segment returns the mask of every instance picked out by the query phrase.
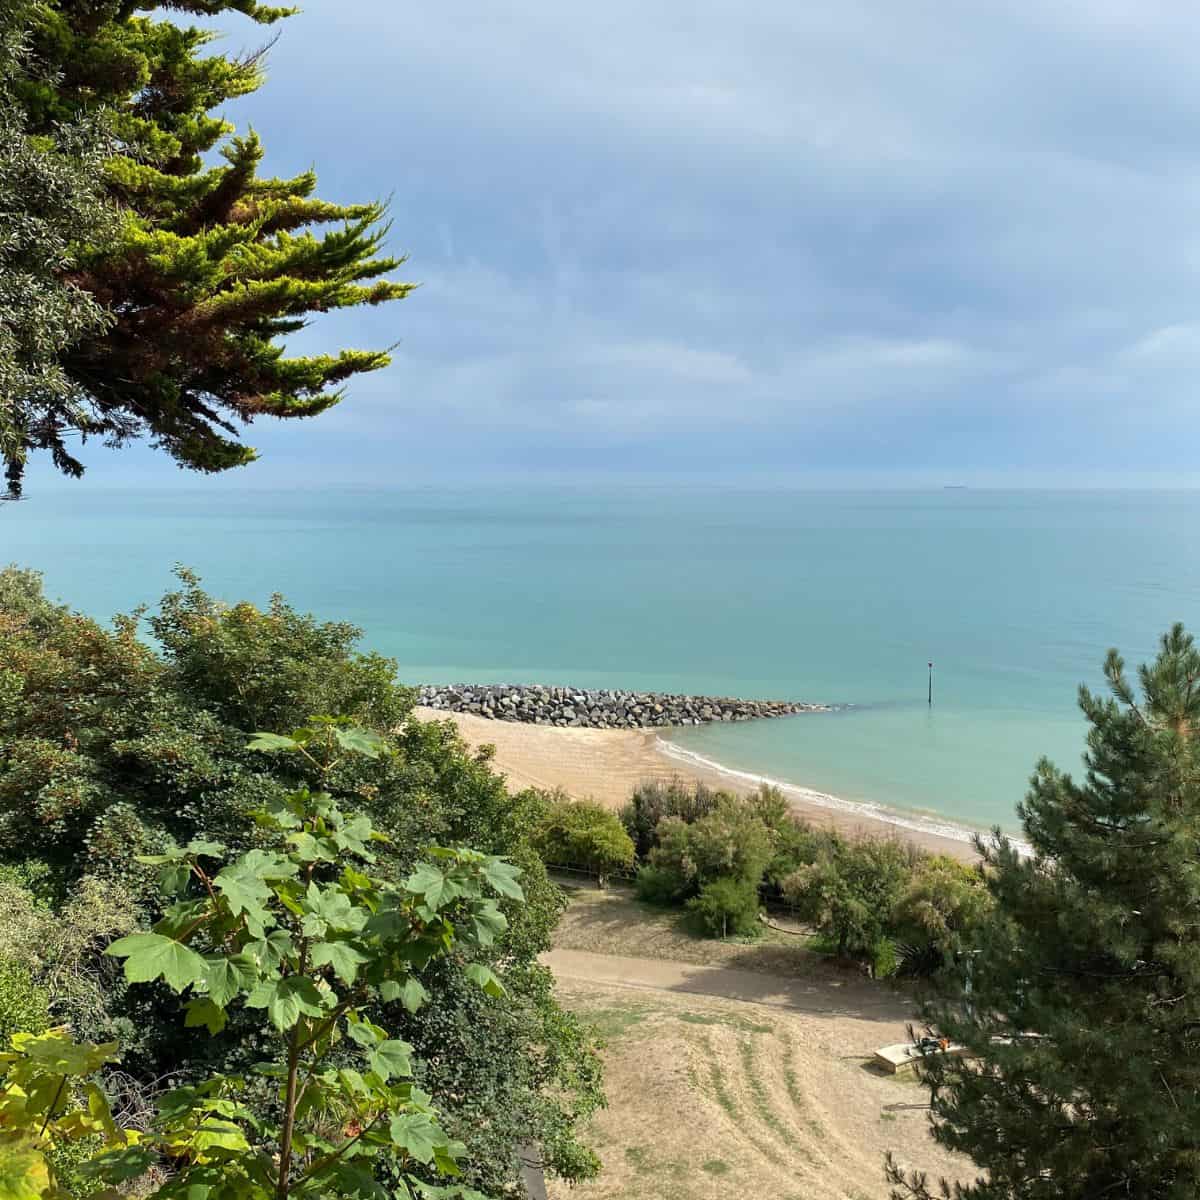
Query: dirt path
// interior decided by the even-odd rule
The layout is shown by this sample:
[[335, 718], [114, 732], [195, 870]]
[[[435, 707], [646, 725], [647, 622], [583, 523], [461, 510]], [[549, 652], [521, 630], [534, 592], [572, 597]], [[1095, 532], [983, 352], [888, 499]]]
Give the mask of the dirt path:
[[911, 1019], [911, 1001], [889, 994], [882, 986], [859, 983], [851, 978], [841, 982], [824, 977], [814, 980], [782, 977], [756, 971], [556, 948], [541, 957], [557, 978], [586, 982], [606, 987], [617, 987], [721, 998], [822, 1016], [898, 1022], [897, 1037], [903, 1035], [905, 1023]]

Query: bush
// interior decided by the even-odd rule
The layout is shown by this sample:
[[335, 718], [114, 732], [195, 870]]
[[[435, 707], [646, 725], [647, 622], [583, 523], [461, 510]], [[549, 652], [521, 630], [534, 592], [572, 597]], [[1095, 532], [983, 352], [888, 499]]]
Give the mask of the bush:
[[[189, 574], [154, 622], [161, 653], [139, 639], [135, 617], [117, 618], [110, 627], [46, 603], [29, 573], [0, 570], [0, 860], [13, 869], [0, 874], [0, 954], [29, 964], [36, 980], [52, 997], [54, 1014], [83, 1038], [121, 1042], [123, 1079], [138, 1087], [179, 1072], [178, 1006], [157, 990], [129, 989], [96, 947], [162, 915], [155, 870], [133, 860], [194, 839], [219, 841], [238, 853], [263, 844], [264, 832], [249, 815], [318, 780], [302, 756], [247, 751], [245, 729], [256, 724], [278, 734], [303, 726], [314, 711], [350, 719], [385, 738], [391, 752], [375, 760], [351, 754], [329, 773], [322, 786], [368, 815], [390, 838], [376, 847], [379, 873], [394, 881], [409, 875], [423, 846], [464, 844], [520, 866], [527, 902], [507, 909], [508, 927], [480, 957], [505, 972], [507, 995], [481, 1010], [473, 993], [460, 986], [461, 963], [437, 968], [445, 980], [418, 1014], [390, 1003], [388, 1017], [412, 1044], [420, 1087], [446, 1096], [446, 1128], [471, 1144], [462, 1182], [488, 1194], [507, 1195], [516, 1184], [516, 1147], [529, 1140], [542, 1144], [548, 1171], [575, 1181], [595, 1173], [595, 1163], [578, 1133], [601, 1098], [595, 1049], [575, 1018], [559, 1008], [538, 964], [564, 903], [532, 845], [530, 836], [545, 802], [531, 791], [513, 797], [484, 754], [469, 750], [450, 722], [406, 721], [412, 694], [394, 682], [394, 662], [354, 651], [352, 626], [317, 622], [276, 599], [268, 609], [216, 603]], [[198, 1048], [214, 1071], [238, 1075], [256, 1057], [253, 1028], [238, 1019]], [[256, 1102], [270, 1103], [262, 1082]]]
[[638, 898], [648, 903], [663, 906], [669, 906], [679, 903], [686, 891], [686, 884], [672, 871], [666, 868], [647, 864], [639, 868], [636, 879], [636, 889]]
[[757, 886], [750, 880], [731, 877], [718, 877], [705, 884], [697, 895], [688, 901], [687, 906], [700, 920], [707, 933], [718, 937], [754, 935], [760, 932], [758, 894]]
[[629, 802], [620, 810], [620, 819], [634, 842], [638, 858], [644, 860], [659, 843], [658, 828], [661, 822], [668, 817], [678, 818], [686, 824], [691, 824], [715, 810], [721, 801], [734, 798], [728, 793], [715, 791], [701, 782], [689, 783], [679, 779], [674, 779], [667, 783], [656, 781], [645, 783], [636, 788]]
[[943, 855], [934, 855], [919, 860], [896, 900], [892, 917], [897, 936], [906, 946], [904, 967], [907, 973], [930, 974], [951, 961], [966, 948], [994, 905], [980, 869]]
[[565, 866], [580, 866], [596, 873], [601, 887], [605, 886], [606, 878], [613, 871], [632, 868], [634, 860], [634, 845], [616, 814], [596, 802], [573, 800], [560, 792], [546, 798], [544, 813], [533, 833], [534, 846], [547, 864]]
[[678, 895], [694, 895], [708, 882], [722, 876], [728, 876], [751, 883], [757, 889], [772, 852], [772, 833], [745, 802], [732, 796], [722, 796], [713, 810], [689, 824], [678, 817], [668, 817], [659, 823], [657, 834], [658, 844], [650, 855], [650, 864], [675, 878]]
[[896, 904], [923, 852], [896, 839], [873, 838], [851, 841], [832, 839], [815, 862], [794, 872], [782, 881], [782, 892], [819, 931], [831, 939], [838, 953], [872, 961], [877, 944], [891, 932]]
[[45, 990], [37, 986], [29, 969], [25, 964], [0, 957], [0, 1050], [7, 1050], [11, 1036], [20, 1031], [40, 1033], [48, 1027], [49, 998]]

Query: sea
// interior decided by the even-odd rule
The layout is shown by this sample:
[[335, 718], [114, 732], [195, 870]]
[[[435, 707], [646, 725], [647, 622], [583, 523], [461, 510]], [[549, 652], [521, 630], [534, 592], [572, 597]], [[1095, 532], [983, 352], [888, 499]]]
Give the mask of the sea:
[[193, 568], [217, 597], [261, 603], [277, 591], [300, 609], [362, 627], [362, 646], [394, 657], [404, 682], [531, 682], [822, 702], [833, 709], [779, 720], [672, 730], [663, 737], [678, 757], [778, 782], [819, 803], [869, 812], [907, 826], [955, 832], [997, 826], [1019, 834], [1017, 808], [1040, 756], [1078, 774], [1087, 730], [1076, 705], [1079, 684], [1103, 690], [1103, 656], [1115, 645], [1133, 666], [1153, 655], [1160, 635], [1174, 622], [1200, 623], [1200, 491], [825, 491], [687, 486], [475, 486], [269, 491], [195, 485], [158, 491], [93, 489], [84, 484], [41, 490], [24, 502], [0, 506], [0, 560], [40, 569], [50, 594], [99, 619], [155, 602], [171, 585], [176, 563]]

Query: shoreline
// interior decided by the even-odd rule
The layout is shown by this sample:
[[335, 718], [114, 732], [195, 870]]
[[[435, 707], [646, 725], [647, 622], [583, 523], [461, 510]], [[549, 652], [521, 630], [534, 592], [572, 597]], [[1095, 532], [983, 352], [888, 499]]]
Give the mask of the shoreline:
[[497, 721], [473, 714], [418, 707], [412, 713], [418, 720], [452, 721], [470, 747], [494, 746], [493, 764], [514, 791], [532, 787], [550, 790], [560, 788], [576, 799], [591, 798], [614, 810], [624, 804], [635, 787], [646, 781], [680, 778], [744, 795], [755, 792], [764, 784], [779, 788], [799, 816], [818, 826], [830, 827], [851, 836], [898, 836], [932, 853], [944, 854], [968, 863], [979, 861], [970, 839], [977, 830], [947, 819], [927, 818], [872, 803], [846, 800], [797, 784], [730, 767], [677, 746], [662, 736], [663, 730], [570, 728]]

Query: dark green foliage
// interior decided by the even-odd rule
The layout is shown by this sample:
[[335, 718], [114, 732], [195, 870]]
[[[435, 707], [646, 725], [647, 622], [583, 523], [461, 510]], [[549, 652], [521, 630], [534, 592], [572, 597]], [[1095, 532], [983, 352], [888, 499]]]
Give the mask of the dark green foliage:
[[0, 0], [0, 452], [10, 496], [20, 496], [23, 470], [30, 449], [60, 444], [60, 415], [70, 412], [76, 425], [85, 425], [95, 417], [85, 394], [63, 369], [59, 355], [86, 335], [101, 334], [108, 318], [92, 294], [74, 285], [65, 275], [75, 264], [75, 245], [82, 237], [100, 241], [115, 230], [115, 220], [100, 198], [104, 135], [98, 123], [73, 113], [35, 129], [19, 98], [41, 82], [38, 63], [28, 55], [28, 36], [39, 7], [31, 0]]
[[261, 52], [238, 57], [213, 52], [214, 32], [152, 17], [241, 13], [260, 25], [272, 25], [293, 11], [239, 0], [64, 0], [33, 5], [31, 49], [44, 74], [14, 86], [26, 130], [48, 135], [105, 107], [115, 144], [103, 167], [106, 194], [120, 207], [121, 221], [108, 236], [85, 238], [76, 263], [63, 276], [111, 314], [110, 325], [76, 339], [62, 354], [62, 369], [87, 404], [70, 404], [62, 395], [45, 395], [28, 407], [21, 443], [5, 453], [18, 481], [24, 453], [47, 448], [62, 471], [78, 476], [83, 467], [67, 446], [71, 435], [99, 436], [117, 444], [145, 434], [185, 466], [210, 473], [248, 463], [255, 452], [238, 440], [239, 425], [262, 415], [306, 418], [338, 402], [346, 379], [389, 362], [384, 350], [348, 350], [328, 355], [286, 357], [285, 341], [317, 313], [402, 298], [412, 286], [384, 279], [403, 261], [379, 254], [388, 228], [381, 203], [339, 204], [317, 199], [312, 169], [288, 180], [259, 177], [264, 148], [255, 132], [237, 138], [223, 114], [227, 102], [255, 91], [265, 79]]
[[653, 781], [637, 786], [629, 802], [621, 809], [620, 818], [633, 841], [638, 858], [644, 861], [657, 844], [657, 830], [660, 822], [667, 817], [676, 817], [690, 824], [715, 809], [721, 794], [701, 783], [690, 783], [676, 778], [667, 783]]
[[546, 796], [544, 810], [534, 830], [533, 844], [547, 864], [580, 867], [597, 874], [601, 887], [612, 872], [633, 867], [634, 845], [617, 815], [596, 802], [573, 800], [563, 793]]
[[752, 880], [727, 876], [721, 876], [704, 884], [697, 895], [687, 902], [688, 909], [697, 916], [706, 932], [717, 937], [754, 935], [760, 932], [759, 920], [758, 886]]
[[882, 951], [881, 943], [890, 933], [895, 907], [919, 857], [919, 852], [900, 840], [872, 838], [849, 840], [831, 837], [814, 862], [795, 871], [781, 882], [784, 895], [819, 932], [830, 938], [838, 954], [875, 959]]
[[[119, 619], [110, 629], [44, 601], [32, 576], [11, 570], [0, 575], [0, 824], [0, 861], [44, 860], [60, 899], [103, 877], [132, 890], [148, 920], [156, 914], [157, 872], [130, 859], [199, 837], [218, 840], [239, 851], [261, 844], [263, 834], [249, 814], [318, 779], [309, 764], [294, 754], [249, 752], [244, 733], [253, 726], [285, 734], [322, 710], [375, 730], [396, 752], [373, 760], [350, 753], [331, 770], [324, 786], [344, 803], [365, 811], [393, 840], [379, 848], [379, 871], [385, 878], [402, 879], [427, 844], [462, 845], [507, 858], [522, 869], [526, 903], [507, 912], [510, 927], [483, 957], [506, 981], [507, 997], [482, 1003], [450, 963], [432, 1003], [413, 1016], [401, 1008], [386, 1018], [414, 1047], [416, 1076], [443, 1095], [446, 1126], [471, 1146], [463, 1171], [483, 1189], [502, 1195], [515, 1179], [513, 1140], [543, 1140], [549, 1168], [573, 1179], [596, 1168], [575, 1130], [600, 1097], [595, 1056], [573, 1018], [559, 1010], [535, 962], [548, 943], [563, 902], [529, 839], [543, 802], [533, 792], [512, 798], [484, 755], [469, 752], [450, 723], [405, 722], [412, 694], [391, 682], [393, 663], [354, 651], [355, 629], [316, 622], [277, 600], [265, 613], [246, 604], [222, 609], [185, 573], [183, 590], [166, 598], [154, 622], [161, 654], [138, 639], [134, 619]], [[149, 1080], [175, 1068], [179, 1041], [173, 1000], [106, 985], [106, 1009], [75, 1032], [98, 1041], [121, 1038], [125, 1070]], [[253, 1028], [235, 1015], [222, 1036], [204, 1041], [196, 1068], [241, 1072], [261, 1054]], [[494, 1097], [508, 1115], [482, 1126], [476, 1097]], [[454, 1031], [456, 1052], [445, 1051], [448, 1030]]]
[[993, 904], [982, 870], [943, 855], [919, 857], [895, 902], [891, 918], [892, 935], [901, 947], [904, 969], [910, 973], [929, 974], [953, 963], [958, 956], [970, 948]]
[[677, 881], [679, 894], [695, 894], [705, 883], [722, 876], [746, 880], [757, 886], [771, 853], [771, 833], [749, 806], [735, 797], [721, 797], [713, 810], [689, 824], [677, 817], [668, 817], [661, 821], [656, 832], [658, 844], [649, 856], [649, 865], [671, 874]]
[[952, 1195], [962, 1200], [1096, 1200], [1101, 1197], [1182, 1200], [1200, 1192], [1200, 787], [1196, 739], [1200, 721], [1200, 654], [1179, 625], [1164, 638], [1157, 660], [1140, 670], [1141, 696], [1137, 695], [1115, 650], [1105, 664], [1113, 700], [1081, 690], [1080, 703], [1089, 724], [1085, 777], [1080, 781], [1041, 761], [1020, 814], [1034, 856], [1023, 859], [999, 832], [985, 850], [996, 909], [962, 970], [972, 986], [932, 1005], [927, 1016], [936, 1030], [968, 1047], [970, 1059], [928, 1058], [934, 1135], [944, 1146], [971, 1156], [984, 1174], [972, 1185], [938, 1188], [890, 1169], [896, 1196]]
[[639, 868], [636, 876], [635, 885], [638, 898], [648, 903], [663, 906], [669, 906], [679, 903], [685, 898], [688, 891], [687, 881], [681, 878], [674, 870], [650, 864], [645, 864]]

